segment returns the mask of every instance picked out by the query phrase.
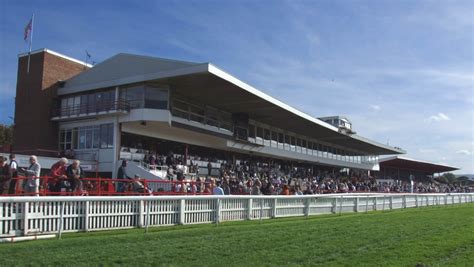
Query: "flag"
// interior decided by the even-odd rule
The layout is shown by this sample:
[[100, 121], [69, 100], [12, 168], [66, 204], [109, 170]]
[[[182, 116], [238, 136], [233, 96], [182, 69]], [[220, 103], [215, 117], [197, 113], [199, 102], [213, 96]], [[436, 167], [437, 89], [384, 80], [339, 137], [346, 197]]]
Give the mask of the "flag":
[[29, 22], [26, 26], [24, 32], [24, 40], [26, 41], [28, 38], [32, 30], [32, 17], [29, 21]]

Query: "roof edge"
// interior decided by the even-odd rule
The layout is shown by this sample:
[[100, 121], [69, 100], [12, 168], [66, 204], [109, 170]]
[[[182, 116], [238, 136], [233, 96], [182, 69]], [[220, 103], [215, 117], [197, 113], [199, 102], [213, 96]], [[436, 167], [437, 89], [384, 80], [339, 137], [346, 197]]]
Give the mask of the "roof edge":
[[62, 58], [79, 64], [91, 68], [93, 67], [93, 65], [77, 59], [70, 57], [65, 55], [46, 48], [43, 48], [28, 52], [18, 54], [18, 58], [24, 57], [30, 55], [37, 54], [43, 52], [51, 54]]
[[379, 163], [385, 162], [390, 160], [399, 159], [404, 160], [417, 162], [427, 164], [436, 165], [448, 168], [451, 168], [455, 170], [460, 170], [461, 168], [448, 165], [425, 161], [402, 156], [400, 156], [396, 155], [398, 156], [393, 156], [382, 158], [379, 159]]

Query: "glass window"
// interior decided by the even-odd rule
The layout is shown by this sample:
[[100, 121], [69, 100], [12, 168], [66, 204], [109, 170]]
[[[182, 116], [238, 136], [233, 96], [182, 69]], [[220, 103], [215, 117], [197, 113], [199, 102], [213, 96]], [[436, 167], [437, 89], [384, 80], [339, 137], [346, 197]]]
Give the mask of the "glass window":
[[264, 139], [267, 140], [271, 140], [270, 130], [268, 129], [264, 129]]
[[273, 131], [272, 132], [272, 140], [277, 142], [278, 140], [278, 133]]
[[107, 142], [107, 147], [109, 148], [113, 148], [114, 146], [114, 131], [113, 124], [108, 124], [108, 129], [107, 133], [108, 131]]
[[283, 143], [284, 141], [284, 137], [283, 133], [278, 133], [278, 141], [279, 143]]
[[125, 100], [129, 101], [130, 107], [133, 108], [143, 108], [144, 106], [144, 87], [142, 86], [139, 86], [135, 87], [131, 87], [126, 89], [125, 92]]
[[85, 128], [81, 127], [78, 131], [78, 149], [85, 149], [86, 147], [86, 133]]
[[92, 128], [92, 148], [99, 148], [100, 138], [100, 130], [98, 126]]
[[146, 87], [145, 90], [145, 108], [160, 109], [168, 109], [168, 90], [150, 87]]
[[255, 138], [256, 136], [255, 130], [255, 126], [251, 124], [249, 126], [249, 138]]
[[285, 142], [286, 144], [290, 144], [290, 136], [289, 135], [285, 135]]
[[86, 128], [86, 137], [85, 148], [91, 148], [92, 146], [92, 140], [93, 140], [92, 136], [93, 132], [91, 127], [87, 127], [89, 128]]
[[257, 137], [263, 138], [263, 129], [261, 127], [257, 127]]

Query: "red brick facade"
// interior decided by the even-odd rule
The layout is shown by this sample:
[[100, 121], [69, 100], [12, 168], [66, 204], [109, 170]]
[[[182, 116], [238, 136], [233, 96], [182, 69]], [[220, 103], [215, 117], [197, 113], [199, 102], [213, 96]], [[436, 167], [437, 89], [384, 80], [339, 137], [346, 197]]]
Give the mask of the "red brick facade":
[[84, 65], [50, 53], [47, 51], [31, 54], [29, 74], [27, 71], [27, 66], [28, 56], [19, 57], [15, 106], [15, 121], [14, 132], [13, 151], [17, 153], [27, 154], [48, 155], [57, 154], [58, 146], [58, 127], [57, 122], [51, 122], [51, 110], [57, 95], [58, 81], [68, 79], [87, 69]]

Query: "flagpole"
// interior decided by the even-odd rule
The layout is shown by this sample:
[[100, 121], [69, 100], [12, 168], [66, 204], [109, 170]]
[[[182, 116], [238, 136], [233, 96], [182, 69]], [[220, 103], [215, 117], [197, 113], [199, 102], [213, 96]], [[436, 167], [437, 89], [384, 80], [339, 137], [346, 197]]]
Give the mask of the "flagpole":
[[27, 70], [27, 74], [29, 74], [30, 64], [30, 57], [32, 49], [33, 32], [34, 30], [34, 12], [31, 19], [31, 31], [29, 47], [28, 57]]

